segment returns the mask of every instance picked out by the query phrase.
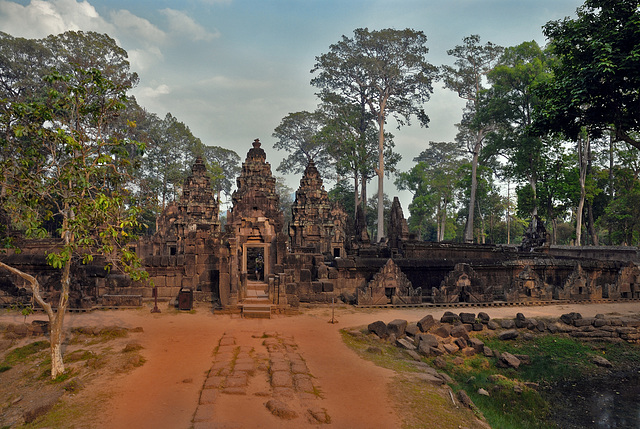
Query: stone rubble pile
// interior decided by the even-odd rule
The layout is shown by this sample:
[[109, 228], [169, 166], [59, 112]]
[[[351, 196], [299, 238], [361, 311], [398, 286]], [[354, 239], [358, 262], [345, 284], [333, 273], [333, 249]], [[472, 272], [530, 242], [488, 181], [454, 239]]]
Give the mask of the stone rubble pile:
[[[593, 317], [584, 317], [579, 313], [566, 313], [554, 322], [526, 317], [519, 312], [514, 319], [492, 320], [486, 312], [474, 313], [462, 312], [457, 314], [447, 310], [438, 321], [431, 315], [427, 315], [414, 324], [400, 318], [387, 323], [379, 320], [368, 325], [368, 331], [383, 340], [396, 345], [418, 359], [422, 356], [428, 357], [458, 354], [462, 356], [472, 356], [478, 353], [488, 357], [497, 357], [497, 366], [517, 368], [521, 365], [531, 363], [528, 356], [493, 351], [472, 334], [484, 331], [494, 331], [500, 340], [508, 341], [519, 337], [531, 339], [535, 333], [567, 334], [572, 337], [583, 339], [595, 339], [607, 341], [624, 341], [637, 342], [640, 338], [640, 319], [620, 317], [610, 317], [600, 314]], [[601, 366], [608, 365], [602, 361]]]

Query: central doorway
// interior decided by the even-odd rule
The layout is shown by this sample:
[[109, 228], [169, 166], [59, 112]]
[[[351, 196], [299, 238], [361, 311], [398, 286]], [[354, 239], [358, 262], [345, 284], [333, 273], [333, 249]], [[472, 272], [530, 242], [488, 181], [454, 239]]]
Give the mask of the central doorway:
[[243, 254], [243, 269], [247, 274], [247, 279], [253, 281], [258, 281], [265, 282], [269, 274], [269, 255], [267, 251], [267, 245], [263, 243], [258, 244], [256, 243], [247, 243], [243, 245], [244, 249]]

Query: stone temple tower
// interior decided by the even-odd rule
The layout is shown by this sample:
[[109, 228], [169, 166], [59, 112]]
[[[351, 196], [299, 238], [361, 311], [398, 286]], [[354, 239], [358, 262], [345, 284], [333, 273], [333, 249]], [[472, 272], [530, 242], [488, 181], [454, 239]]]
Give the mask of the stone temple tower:
[[[228, 215], [226, 227], [230, 252], [230, 289], [229, 302], [231, 306], [246, 298], [247, 281], [261, 281], [267, 283], [276, 271], [286, 250], [286, 240], [282, 232], [284, 217], [279, 207], [279, 199], [275, 187], [275, 179], [271, 172], [271, 166], [266, 160], [266, 153], [261, 147], [261, 142], [257, 138], [248, 153], [237, 181], [237, 189], [232, 196], [233, 207]], [[256, 274], [257, 260], [262, 260], [260, 273]]]

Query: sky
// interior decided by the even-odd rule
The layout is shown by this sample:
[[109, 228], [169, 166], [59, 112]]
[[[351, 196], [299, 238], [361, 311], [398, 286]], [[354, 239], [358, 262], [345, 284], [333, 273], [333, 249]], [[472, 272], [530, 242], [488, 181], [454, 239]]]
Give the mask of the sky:
[[[354, 29], [412, 28], [426, 33], [428, 50], [427, 59], [432, 65], [453, 64], [453, 58], [445, 53], [471, 34], [479, 34], [483, 43], [489, 41], [506, 47], [533, 40], [545, 46], [542, 26], [549, 21], [572, 17], [583, 1], [573, 0], [178, 0], [0, 0], [0, 30], [15, 37], [40, 38], [70, 30], [96, 31], [110, 35], [128, 52], [132, 70], [138, 73], [141, 81], [132, 92], [140, 105], [163, 118], [169, 112], [188, 127], [205, 144], [233, 149], [244, 160], [253, 140], [260, 138], [274, 173], [285, 153], [273, 149], [273, 131], [289, 113], [315, 110], [318, 104], [315, 88], [310, 85], [316, 57], [328, 52], [330, 45], [339, 41], [343, 36], [352, 37]], [[397, 130], [395, 120], [390, 119], [386, 128], [395, 135], [396, 149], [403, 157], [398, 169], [406, 171], [412, 167], [414, 157], [427, 148], [430, 141], [454, 141], [464, 102], [436, 81], [431, 99], [423, 106], [431, 120], [428, 128], [422, 128], [415, 119], [411, 125]], [[398, 195], [407, 218], [411, 194], [397, 191], [392, 179], [386, 181], [384, 190], [391, 197]], [[296, 190], [300, 177], [286, 176], [287, 185]], [[377, 192], [377, 183], [371, 183], [368, 189], [369, 197]]]

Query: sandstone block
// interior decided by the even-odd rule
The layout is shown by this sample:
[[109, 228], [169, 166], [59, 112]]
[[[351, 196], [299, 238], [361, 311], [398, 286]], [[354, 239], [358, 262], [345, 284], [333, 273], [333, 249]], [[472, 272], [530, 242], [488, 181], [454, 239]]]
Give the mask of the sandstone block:
[[418, 328], [423, 332], [427, 332], [435, 323], [435, 320], [432, 315], [425, 315], [417, 324]]
[[396, 338], [400, 338], [404, 336], [408, 322], [406, 320], [402, 319], [395, 319], [387, 324], [387, 328], [389, 332], [396, 335]]

